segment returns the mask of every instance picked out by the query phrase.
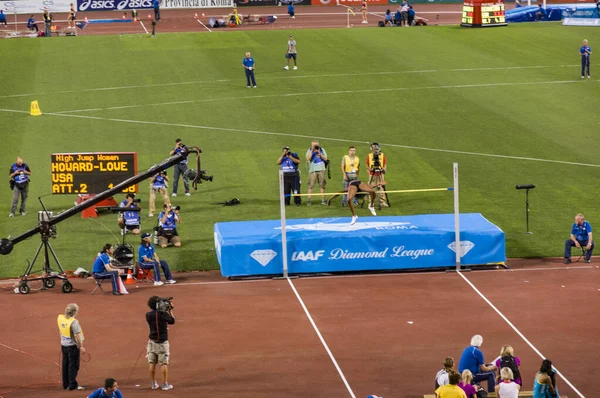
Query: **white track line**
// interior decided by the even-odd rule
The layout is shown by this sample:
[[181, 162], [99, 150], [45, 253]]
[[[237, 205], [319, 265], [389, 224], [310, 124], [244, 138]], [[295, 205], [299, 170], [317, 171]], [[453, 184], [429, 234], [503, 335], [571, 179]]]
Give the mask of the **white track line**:
[[206, 29], [210, 32], [212, 33], [212, 30], [207, 27], [200, 19], [196, 19], [199, 24], [200, 24]]
[[531, 82], [512, 82], [453, 85], [404, 87], [346, 90], [307, 92], [276, 94], [208, 98], [197, 100], [188, 100], [141, 104], [127, 105], [110, 107], [81, 109], [73, 110], [59, 111], [53, 113], [60, 114], [74, 113], [139, 108], [143, 108], [151, 106], [163, 106], [224, 101], [242, 100], [272, 98], [290, 97], [311, 96], [338, 95], [389, 92], [423, 90], [465, 89], [471, 88], [494, 87], [504, 87], [534, 85], [569, 84], [586, 84], [586, 81], [578, 80], [549, 81]]
[[319, 338], [321, 342], [328, 354], [344, 384], [349, 394], [352, 398], [356, 398], [355, 394], [347, 381], [342, 371], [324, 339], [312, 317], [301, 297], [290, 279], [286, 278], [291, 288], [296, 296], [304, 311], [314, 330]]
[[[327, 141], [350, 143], [369, 144], [369, 142], [358, 140], [344, 139], [329, 137], [317, 137], [313, 135], [309, 135], [262, 131], [219, 127], [211, 126], [195, 125], [175, 123], [158, 122], [138, 120], [110, 118], [70, 114], [48, 113], [43, 114], [47, 116], [53, 116], [77, 118], [92, 120], [96, 120], [136, 124], [173, 127], [230, 132], [237, 133], [244, 133], [310, 139], [317, 139]], [[399, 148], [465, 155], [488, 157], [506, 159], [533, 161], [548, 163], [599, 168], [600, 164], [591, 164], [548, 159], [494, 154], [432, 148], [412, 146], [380, 142], [381, 145]], [[26, 111], [0, 108], [0, 112], [30, 114]]]
[[[547, 358], [523, 335], [505, 315], [496, 307], [494, 305], [488, 298], [481, 293], [473, 283], [460, 272], [456, 270], [456, 272], [466, 283], [470, 285], [473, 290], [505, 321], [530, 347], [537, 355], [543, 359]], [[556, 372], [573, 391], [580, 397], [585, 398], [566, 377], [555, 367]]]
[[141, 19], [138, 19], [138, 20], [140, 24], [143, 28], [146, 34], [150, 34], [149, 33], [147, 29], [143, 23]]
[[[275, 76], [267, 76], [261, 77], [261, 80], [298, 79], [307, 79], [327, 77], [340, 77], [378, 75], [385, 75], [421, 73], [463, 72], [515, 70], [578, 67], [578, 64], [570, 65], [548, 65], [526, 66], [498, 67], [472, 68], [460, 68], [444, 70], [421, 70], [389, 71], [354, 73], [324, 74], [314, 75], [297, 75]], [[171, 86], [219, 83], [238, 81], [240, 79], [215, 79], [213, 80], [202, 80], [178, 82], [122, 86], [104, 87], [85, 89], [56, 91], [47, 93], [34, 93], [3, 95], [0, 99], [5, 98], [12, 98], [34, 96], [64, 94], [118, 90], [126, 90], [142, 88], [147, 88]]]

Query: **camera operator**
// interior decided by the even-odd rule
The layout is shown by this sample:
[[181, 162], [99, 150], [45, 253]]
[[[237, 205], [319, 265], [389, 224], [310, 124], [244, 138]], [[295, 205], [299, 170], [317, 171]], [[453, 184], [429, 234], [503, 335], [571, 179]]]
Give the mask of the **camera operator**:
[[389, 207], [389, 204], [387, 200], [387, 196], [385, 193], [385, 185], [381, 184], [384, 182], [384, 177], [387, 167], [387, 160], [378, 143], [374, 141], [371, 145], [371, 153], [367, 155], [366, 163], [369, 173], [369, 185], [373, 186], [377, 186], [379, 208], [384, 207]]
[[150, 187], [149, 208], [149, 217], [154, 217], [155, 206], [156, 192], [160, 193], [163, 199], [164, 204], [170, 204], [170, 202], [167, 190], [168, 177], [166, 171], [162, 171], [154, 175], [151, 179]]
[[26, 204], [28, 196], [28, 186], [30, 181], [29, 176], [32, 175], [28, 165], [24, 163], [22, 157], [17, 157], [16, 162], [11, 167], [9, 172], [10, 184], [13, 194], [12, 202], [9, 217], [14, 217], [17, 207], [17, 205], [20, 195], [21, 199], [20, 214], [25, 217], [26, 213]]
[[[168, 338], [168, 325], [173, 325], [175, 321], [169, 299], [163, 299], [157, 296], [151, 296], [148, 301], [148, 305], [151, 311], [146, 313], [146, 318], [149, 328], [149, 339], [147, 345], [147, 355], [152, 384], [151, 387], [154, 391], [159, 388], [163, 390], [169, 390], [174, 387], [168, 383], [168, 368], [170, 356], [170, 350]], [[162, 383], [159, 387], [155, 376], [156, 364], [160, 365], [162, 376]]]
[[[174, 170], [173, 183], [173, 190], [172, 196], [175, 197], [177, 196], [178, 185], [180, 174], [183, 180], [185, 191], [185, 196], [191, 196], [189, 186], [189, 182], [187, 177], [186, 172], [188, 168], [188, 159], [186, 158], [179, 163], [173, 166]], [[185, 152], [187, 148], [179, 137], [175, 142], [175, 148], [169, 152], [171, 156]]]
[[158, 241], [161, 248], [166, 248], [170, 243], [177, 247], [181, 247], [181, 242], [177, 230], [177, 224], [181, 222], [181, 219], [179, 214], [180, 206], [173, 206], [165, 204], [163, 206], [163, 210], [159, 215], [159, 234]]
[[119, 216], [117, 221], [119, 226], [121, 230], [121, 235], [125, 235], [127, 232], [131, 232], [133, 235], [137, 235], [141, 233], [140, 225], [141, 225], [139, 212], [141, 210], [137, 203], [140, 203], [140, 199], [135, 199], [135, 193], [126, 193], [126, 199], [120, 203], [119, 207], [124, 208], [130, 208], [139, 210], [137, 211], [130, 211], [124, 210]]
[[319, 183], [320, 191], [322, 195], [322, 205], [328, 205], [325, 196], [326, 178], [325, 173], [328, 162], [326, 151], [319, 146], [319, 140], [313, 140], [311, 146], [306, 153], [306, 159], [308, 163], [308, 195], [307, 205], [311, 205], [311, 196], [315, 183]]
[[[284, 171], [284, 184], [285, 204], [290, 206], [290, 197], [291, 193], [298, 194], [300, 193], [300, 174], [298, 167], [300, 159], [297, 153], [291, 152], [289, 147], [283, 147], [282, 155], [278, 158], [277, 164], [280, 165], [280, 169]], [[294, 202], [297, 207], [301, 205], [301, 196], [294, 196]]]

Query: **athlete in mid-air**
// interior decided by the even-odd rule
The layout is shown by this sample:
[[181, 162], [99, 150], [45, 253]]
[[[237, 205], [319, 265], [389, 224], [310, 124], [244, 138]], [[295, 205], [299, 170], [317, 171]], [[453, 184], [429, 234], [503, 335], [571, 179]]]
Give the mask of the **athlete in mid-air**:
[[[374, 202], [376, 194], [375, 188], [371, 186], [358, 180], [348, 182], [348, 188], [343, 190], [342, 193], [336, 194], [328, 200], [328, 206], [330, 206], [332, 200], [341, 195], [347, 192], [347, 200], [348, 206], [352, 214], [352, 218], [351, 225], [355, 224], [358, 218], [355, 212], [353, 201], [354, 197], [359, 193], [369, 194], [370, 198], [368, 208], [375, 217], [376, 213], [374, 206]], [[382, 182], [378, 185], [385, 185], [385, 182]]]

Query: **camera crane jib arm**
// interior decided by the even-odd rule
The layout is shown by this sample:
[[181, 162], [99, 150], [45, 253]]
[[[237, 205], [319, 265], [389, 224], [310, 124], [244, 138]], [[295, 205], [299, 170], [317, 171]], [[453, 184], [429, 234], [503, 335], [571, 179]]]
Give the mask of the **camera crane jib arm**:
[[50, 226], [57, 224], [77, 214], [103, 200], [116, 194], [129, 187], [147, 179], [159, 172], [179, 163], [186, 158], [189, 154], [194, 153], [198, 156], [202, 152], [200, 148], [196, 147], [186, 147], [185, 151], [174, 155], [151, 167], [147, 170], [136, 175], [93, 197], [73, 207], [46, 221], [40, 222], [40, 225], [11, 239], [5, 238], [0, 239], [0, 254], [5, 255], [9, 254], [12, 250], [14, 245], [39, 233], [44, 233], [49, 230]]

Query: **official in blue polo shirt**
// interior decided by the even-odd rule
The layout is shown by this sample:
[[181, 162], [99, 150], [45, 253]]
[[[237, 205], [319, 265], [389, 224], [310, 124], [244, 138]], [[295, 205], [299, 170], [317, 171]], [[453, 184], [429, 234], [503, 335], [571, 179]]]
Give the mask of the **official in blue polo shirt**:
[[118, 389], [118, 385], [115, 379], [111, 378], [106, 378], [104, 388], [100, 388], [91, 393], [87, 398], [123, 398], [122, 393]]
[[497, 368], [495, 365], [486, 365], [483, 353], [480, 348], [483, 342], [483, 339], [481, 335], [473, 335], [470, 346], [464, 349], [459, 362], [459, 373], [462, 373], [465, 369], [469, 369], [473, 375], [472, 383], [478, 383], [482, 381], [487, 381], [488, 392], [494, 392], [495, 386], [495, 380]]
[[250, 52], [246, 52], [245, 57], [242, 62], [243, 68], [244, 66], [247, 82], [247, 88], [254, 87], [252, 88], [257, 88], [254, 72], [255, 66], [255, 62], [253, 58], [252, 59], [251, 54]]
[[575, 246], [578, 248], [584, 247], [586, 249], [585, 256], [585, 262], [590, 264], [593, 250], [595, 245], [592, 239], [592, 227], [584, 218], [584, 214], [577, 214], [575, 217], [575, 222], [572, 227], [570, 238], [565, 241], [565, 253], [564, 251], [565, 264], [571, 264], [571, 248]]
[[156, 21], [160, 21], [161, 20], [160, 15], [160, 8], [161, 0], [153, 0], [152, 2], [153, 10], [154, 8], [155, 19]]
[[95, 279], [111, 279], [113, 295], [120, 295], [118, 282], [119, 274], [119, 269], [111, 267], [111, 257], [114, 253], [114, 249], [111, 244], [108, 243], [104, 245], [101, 253], [98, 255], [93, 264], [92, 270], [92, 274]]
[[588, 39], [583, 40], [583, 44], [580, 48], [579, 52], [581, 57], [581, 79], [585, 78], [586, 74], [585, 72], [587, 71], [587, 78], [590, 78], [590, 55], [592, 54], [592, 50], [588, 44]]

